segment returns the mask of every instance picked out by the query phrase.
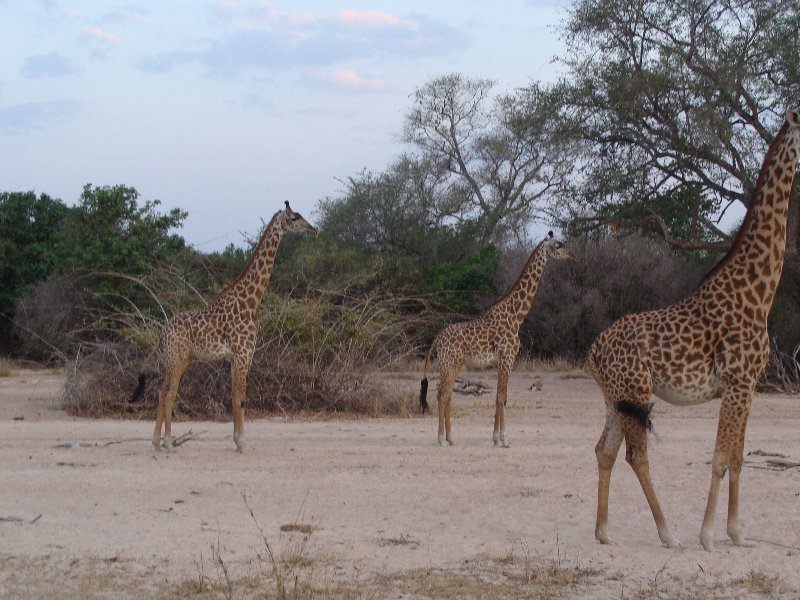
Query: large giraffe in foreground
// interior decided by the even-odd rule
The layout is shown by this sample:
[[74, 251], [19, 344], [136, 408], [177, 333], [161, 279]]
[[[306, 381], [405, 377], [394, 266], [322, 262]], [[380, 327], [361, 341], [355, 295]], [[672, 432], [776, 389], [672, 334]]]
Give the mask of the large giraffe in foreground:
[[[232, 401], [234, 428], [233, 439], [239, 452], [244, 449], [243, 414], [247, 377], [253, 354], [257, 332], [254, 320], [255, 313], [268, 286], [275, 258], [281, 238], [285, 232], [305, 232], [315, 236], [316, 230], [299, 213], [292, 211], [287, 201], [286, 208], [276, 213], [265, 228], [256, 247], [242, 271], [212, 302], [203, 309], [176, 314], [167, 324], [161, 336], [157, 350], [165, 375], [159, 394], [159, 401], [152, 443], [157, 450], [161, 450], [161, 427], [164, 422], [163, 450], [172, 451], [171, 418], [177, 391], [182, 374], [193, 359], [205, 361], [231, 359]], [[144, 391], [145, 377], [143, 373], [130, 401], [136, 401]]]
[[765, 367], [769, 352], [767, 319], [781, 275], [785, 250], [788, 205], [800, 151], [800, 111], [790, 111], [766, 154], [746, 216], [730, 250], [689, 297], [667, 308], [622, 317], [597, 337], [589, 351], [588, 366], [605, 395], [606, 424], [596, 447], [599, 476], [595, 537], [602, 543], [611, 543], [607, 531], [609, 486], [612, 469], [623, 438], [626, 443], [626, 458], [638, 478], [653, 515], [661, 541], [669, 547], [681, 546], [666, 524], [650, 479], [646, 432], [650, 424], [651, 393], [675, 405], [692, 405], [722, 397], [709, 493], [699, 540], [707, 552], [714, 549], [713, 528], [721, 480], [727, 471], [730, 475], [727, 532], [734, 544], [741, 545], [745, 542], [739, 520], [739, 483], [747, 418], [755, 386]]
[[438, 414], [439, 418], [438, 441], [440, 446], [452, 445], [450, 413], [452, 392], [457, 374], [466, 356], [482, 361], [497, 361], [498, 376], [493, 439], [495, 446], [508, 447], [505, 434], [504, 410], [507, 394], [508, 379], [520, 346], [518, 331], [530, 308], [546, 263], [549, 258], [563, 259], [574, 258], [570, 251], [549, 232], [548, 236], [534, 248], [517, 280], [511, 288], [479, 317], [471, 321], [451, 324], [444, 328], [436, 337], [426, 355], [423, 379], [421, 383], [420, 406], [423, 413], [427, 410], [427, 368], [433, 353], [438, 357], [440, 380], [437, 392]]

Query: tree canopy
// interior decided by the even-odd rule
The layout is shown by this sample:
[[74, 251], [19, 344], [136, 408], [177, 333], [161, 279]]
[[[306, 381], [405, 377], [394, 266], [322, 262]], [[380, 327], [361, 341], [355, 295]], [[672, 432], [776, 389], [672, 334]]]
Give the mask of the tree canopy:
[[609, 224], [628, 229], [641, 229], [644, 223], [654, 225], [673, 246], [688, 249], [726, 246], [730, 236], [718, 227], [719, 216], [735, 202], [748, 206], [764, 153], [783, 120], [786, 109], [795, 105], [800, 97], [800, 3], [771, 0], [682, 0], [666, 3], [655, 0], [577, 0], [562, 31], [568, 49], [560, 59], [569, 71], [557, 87], [575, 135], [585, 143], [578, 202], [572, 204], [572, 219], [582, 230]]

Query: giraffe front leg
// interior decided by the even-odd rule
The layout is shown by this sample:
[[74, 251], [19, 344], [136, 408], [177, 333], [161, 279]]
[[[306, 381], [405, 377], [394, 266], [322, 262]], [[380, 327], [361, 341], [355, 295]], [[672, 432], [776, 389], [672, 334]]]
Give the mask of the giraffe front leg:
[[233, 438], [238, 453], [242, 453], [245, 447], [244, 434], [244, 422], [243, 418], [244, 410], [247, 374], [249, 369], [249, 353], [247, 357], [232, 360], [232, 397], [234, 429]]
[[716, 444], [712, 461], [712, 476], [706, 508], [700, 534], [700, 541], [704, 549], [710, 552], [715, 549], [713, 535], [716, 512], [722, 481], [726, 473], [729, 473], [729, 495], [727, 525], [727, 533], [735, 545], [746, 545], [739, 518], [739, 484], [741, 468], [743, 461], [743, 449], [746, 424], [751, 398], [751, 392], [745, 389], [725, 394], [720, 410]]
[[496, 398], [496, 406], [493, 436], [493, 442], [495, 447], [502, 447], [506, 448], [510, 447], [505, 434], [505, 421], [504, 414], [507, 397], [508, 380], [511, 368], [509, 363], [512, 361], [499, 361], [498, 372], [498, 384]]
[[442, 373], [440, 375], [440, 381], [437, 390], [438, 430], [438, 444], [442, 447], [447, 447], [454, 444], [451, 433], [450, 412], [450, 407], [452, 396], [452, 392], [455, 381], [455, 373]]

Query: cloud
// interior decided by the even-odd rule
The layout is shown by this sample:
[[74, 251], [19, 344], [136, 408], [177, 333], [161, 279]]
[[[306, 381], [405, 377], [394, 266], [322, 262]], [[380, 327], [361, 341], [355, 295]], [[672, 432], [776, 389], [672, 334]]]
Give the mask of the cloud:
[[301, 67], [324, 67], [348, 60], [381, 57], [408, 57], [446, 54], [464, 48], [468, 43], [466, 36], [449, 25], [419, 16], [400, 18], [384, 11], [360, 11], [347, 9], [334, 14], [264, 12], [254, 19], [231, 30], [222, 38], [206, 42], [203, 47], [192, 50], [177, 50], [152, 56], [140, 62], [139, 67], [147, 71], [162, 72], [187, 63], [199, 63], [209, 75], [233, 77], [246, 69], [280, 70]]
[[400, 20], [396, 17], [387, 12], [371, 10], [363, 11], [348, 9], [342, 9], [339, 14], [341, 21], [345, 23], [351, 23], [372, 26], [396, 26], [400, 24]]
[[25, 61], [20, 71], [25, 77], [30, 78], [51, 77], [68, 75], [77, 71], [68, 58], [56, 52], [52, 52], [47, 54], [42, 54], [29, 56]]
[[351, 70], [341, 70], [333, 73], [331, 79], [337, 86], [347, 88], [380, 91], [387, 89], [386, 83], [383, 79], [370, 78], [362, 76]]
[[104, 22], [130, 22], [138, 24], [143, 24], [149, 21], [149, 13], [147, 9], [141, 6], [133, 5], [127, 5], [104, 14], [100, 19]]
[[91, 26], [83, 29], [82, 33], [85, 41], [92, 47], [93, 53], [100, 55], [105, 55], [112, 47], [116, 46], [120, 43], [120, 39], [116, 35], [106, 31], [97, 26]]
[[0, 132], [11, 135], [27, 132], [33, 130], [38, 130], [47, 125], [66, 121], [77, 115], [81, 107], [80, 103], [70, 100], [58, 100], [49, 102], [33, 102], [2, 107], [0, 105]]

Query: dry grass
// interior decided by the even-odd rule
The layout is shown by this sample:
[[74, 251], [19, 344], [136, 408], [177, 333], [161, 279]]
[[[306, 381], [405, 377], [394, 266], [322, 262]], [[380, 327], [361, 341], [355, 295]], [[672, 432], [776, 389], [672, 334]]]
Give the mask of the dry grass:
[[0, 557], [0, 598], [56, 600], [134, 599], [259, 600], [379, 600], [385, 598], [412, 598], [420, 600], [504, 600], [510, 598], [523, 600], [613, 597], [636, 599], [713, 600], [740, 598], [780, 599], [797, 597], [798, 590], [788, 589], [779, 576], [753, 570], [741, 578], [704, 584], [695, 579], [685, 580], [659, 574], [650, 583], [621, 582], [618, 574], [602, 572], [583, 565], [579, 560], [562, 556], [534, 556], [510, 554], [500, 558], [482, 557], [452, 568], [430, 568], [406, 570], [374, 576], [359, 575], [355, 564], [351, 575], [342, 575], [340, 562], [331, 557], [313, 556], [308, 545], [309, 534], [293, 532], [281, 535], [276, 548], [266, 539], [256, 556], [235, 563], [228, 560], [224, 541], [217, 536], [210, 544], [210, 553], [200, 554], [195, 561], [196, 572], [194, 576], [176, 578], [167, 572], [141, 566], [136, 559], [117, 557], [90, 557], [75, 559]]
[[781, 577], [751, 570], [747, 575], [735, 581], [734, 583], [742, 586], [751, 592], [763, 598], [774, 599], [781, 599], [787, 597], [790, 592]]
[[14, 373], [12, 366], [12, 362], [9, 358], [0, 357], [0, 377], [11, 377]]

